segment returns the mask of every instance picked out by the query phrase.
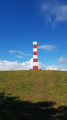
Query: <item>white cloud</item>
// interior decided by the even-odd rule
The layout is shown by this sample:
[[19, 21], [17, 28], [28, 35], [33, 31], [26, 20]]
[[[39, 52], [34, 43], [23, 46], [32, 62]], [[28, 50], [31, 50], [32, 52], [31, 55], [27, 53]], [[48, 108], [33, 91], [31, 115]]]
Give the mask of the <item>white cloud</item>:
[[26, 54], [22, 51], [14, 50], [9, 50], [8, 52], [11, 54], [15, 54], [16, 53], [26, 56], [33, 56], [30, 54]]
[[67, 67], [61, 66], [57, 66], [53, 65], [51, 66], [46, 66], [46, 70], [56, 70], [63, 71], [67, 71]]
[[8, 52], [11, 54], [17, 53], [22, 54], [24, 54], [24, 52], [16, 50], [9, 50]]
[[45, 65], [40, 63], [40, 65], [39, 65], [42, 70], [52, 70], [63, 71], [67, 71], [67, 67], [63, 66], [55, 66], [57, 65], [45, 66]]
[[[33, 58], [31, 58], [30, 61], [26, 61], [26, 62], [19, 63], [16, 61], [12, 62], [5, 60], [4, 61], [0, 61], [0, 71], [13, 70], [28, 70], [33, 69]], [[50, 66], [46, 66], [40, 62], [38, 62], [38, 68], [44, 70], [58, 70], [67, 71], [67, 67], [61, 66], [56, 66], [54, 65]]]
[[58, 22], [65, 21], [67, 21], [67, 5], [63, 3], [62, 5], [62, 2], [58, 2], [57, 0], [53, 0], [55, 1], [51, 0], [50, 1], [48, 0], [46, 1], [42, 4], [41, 5], [41, 9], [45, 18], [47, 21], [48, 22], [52, 24], [54, 24]]
[[40, 45], [39, 47], [38, 45], [38, 49], [44, 49], [48, 51], [50, 51], [54, 49], [55, 48], [57, 48], [55, 46], [51, 45]]
[[18, 55], [16, 55], [16, 57], [20, 58], [24, 58], [22, 56]]
[[27, 56], [33, 56], [30, 54], [25, 54], [25, 53], [22, 55]]
[[10, 50], [8, 51], [10, 54], [14, 54], [15, 52], [15, 50]]
[[8, 61], [3, 60], [5, 61], [0, 61], [0, 70], [26, 70], [30, 69], [30, 61], [26, 61], [26, 62], [19, 63], [16, 61], [12, 62]]
[[60, 57], [58, 60], [58, 63], [67, 63], [67, 58]]

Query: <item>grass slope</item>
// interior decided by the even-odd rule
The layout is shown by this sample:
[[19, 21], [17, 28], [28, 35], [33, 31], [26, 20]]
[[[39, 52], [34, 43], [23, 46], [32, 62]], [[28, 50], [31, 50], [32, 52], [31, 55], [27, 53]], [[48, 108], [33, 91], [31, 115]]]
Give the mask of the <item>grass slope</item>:
[[[35, 120], [39, 119], [40, 120], [65, 120], [67, 119], [66, 115], [67, 109], [67, 72], [63, 71], [52, 71], [34, 70], [30, 70], [28, 71], [0, 71], [0, 106], [2, 107], [0, 110], [0, 120]], [[1, 106], [5, 104], [5, 108]], [[19, 111], [16, 110], [19, 108]], [[24, 105], [24, 110], [23, 108]], [[18, 115], [16, 114], [19, 113]], [[14, 105], [15, 103], [15, 107]], [[29, 110], [29, 114], [28, 112]]]

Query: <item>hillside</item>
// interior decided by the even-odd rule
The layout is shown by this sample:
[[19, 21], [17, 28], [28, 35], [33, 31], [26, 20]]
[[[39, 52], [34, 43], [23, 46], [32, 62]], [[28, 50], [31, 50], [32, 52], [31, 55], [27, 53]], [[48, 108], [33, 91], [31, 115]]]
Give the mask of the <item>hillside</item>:
[[[0, 110], [0, 120], [33, 120], [37, 120], [37, 118], [40, 120], [45, 120], [43, 119], [50, 120], [66, 120], [67, 104], [67, 71], [53, 71], [35, 70], [31, 70], [27, 71], [0, 71], [0, 105], [2, 108]], [[2, 107], [2, 106], [4, 103], [5, 107]], [[23, 111], [23, 106], [25, 106]], [[16, 110], [19, 108], [19, 111]], [[17, 114], [18, 112], [18, 116], [16, 116]], [[21, 112], [21, 113], [19, 112], [20, 110]], [[22, 105], [22, 109], [21, 107]], [[29, 114], [28, 112], [29, 110]], [[45, 117], [44, 115], [45, 113]], [[24, 111], [26, 112], [23, 112]], [[11, 116], [13, 117], [10, 117]]]

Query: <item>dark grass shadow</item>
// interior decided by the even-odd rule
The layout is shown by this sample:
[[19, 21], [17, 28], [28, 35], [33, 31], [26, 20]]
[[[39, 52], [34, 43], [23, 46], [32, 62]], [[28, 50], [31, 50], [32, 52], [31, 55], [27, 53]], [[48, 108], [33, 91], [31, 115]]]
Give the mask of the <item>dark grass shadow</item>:
[[1, 93], [0, 96], [0, 120], [67, 120], [67, 107], [65, 106], [61, 106], [57, 108], [57, 109], [52, 106], [56, 104], [56, 103], [50, 101], [50, 102], [45, 101], [45, 102], [34, 103], [26, 101], [21, 101], [17, 99], [19, 98], [13, 97], [6, 97], [4, 93]]

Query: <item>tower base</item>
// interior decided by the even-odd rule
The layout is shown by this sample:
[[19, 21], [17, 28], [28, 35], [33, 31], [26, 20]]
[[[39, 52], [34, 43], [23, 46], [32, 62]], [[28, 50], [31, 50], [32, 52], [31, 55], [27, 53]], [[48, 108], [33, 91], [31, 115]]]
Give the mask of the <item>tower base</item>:
[[38, 66], [33, 66], [33, 70], [38, 70]]

